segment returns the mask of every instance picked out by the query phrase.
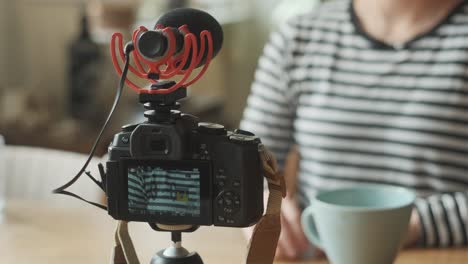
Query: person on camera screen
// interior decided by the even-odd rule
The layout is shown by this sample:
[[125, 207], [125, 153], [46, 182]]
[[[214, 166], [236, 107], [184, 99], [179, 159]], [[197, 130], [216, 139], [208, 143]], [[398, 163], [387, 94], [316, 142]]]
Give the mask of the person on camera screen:
[[[459, 0], [341, 0], [324, 2], [314, 11], [291, 19], [272, 35], [259, 62], [241, 126], [259, 136], [267, 147], [274, 152], [287, 178], [289, 194], [282, 209], [282, 229], [276, 255], [281, 258], [300, 258], [310, 246], [301, 230], [300, 213], [318, 191], [368, 183], [380, 183], [406, 187], [416, 192], [418, 196], [411, 219], [405, 246], [440, 247], [468, 246], [468, 78], [468, 2]], [[295, 179], [285, 166], [288, 152], [298, 157], [298, 173]]]

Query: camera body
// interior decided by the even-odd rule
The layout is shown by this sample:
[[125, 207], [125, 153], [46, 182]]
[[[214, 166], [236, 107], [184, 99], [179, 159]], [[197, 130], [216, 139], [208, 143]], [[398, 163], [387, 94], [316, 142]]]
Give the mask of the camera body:
[[[255, 224], [263, 214], [263, 174], [258, 148], [261, 143], [259, 138], [249, 132], [240, 130], [228, 131], [221, 125], [212, 123], [200, 123], [198, 118], [169, 108], [158, 118], [148, 118], [148, 121], [139, 124], [124, 126], [121, 132], [115, 135], [108, 151], [109, 159], [106, 165], [106, 178], [105, 182], [108, 205], [108, 213], [114, 218], [120, 220], [145, 222], [176, 225], [180, 224], [243, 227]], [[144, 113], [146, 117], [157, 116], [153, 109]]]

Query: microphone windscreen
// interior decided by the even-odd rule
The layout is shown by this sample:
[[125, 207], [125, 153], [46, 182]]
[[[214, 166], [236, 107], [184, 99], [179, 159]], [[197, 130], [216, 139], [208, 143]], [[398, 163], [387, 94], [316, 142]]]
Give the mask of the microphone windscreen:
[[[165, 27], [172, 27], [177, 28], [183, 25], [187, 25], [190, 32], [194, 34], [197, 39], [198, 47], [200, 47], [200, 34], [203, 30], [207, 30], [211, 33], [213, 42], [213, 59], [220, 50], [223, 42], [223, 34], [222, 27], [215, 18], [206, 12], [197, 9], [189, 8], [178, 8], [170, 11], [163, 15], [157, 20], [156, 24], [161, 25]], [[204, 65], [207, 55], [207, 50], [206, 48], [202, 60], [198, 66]]]

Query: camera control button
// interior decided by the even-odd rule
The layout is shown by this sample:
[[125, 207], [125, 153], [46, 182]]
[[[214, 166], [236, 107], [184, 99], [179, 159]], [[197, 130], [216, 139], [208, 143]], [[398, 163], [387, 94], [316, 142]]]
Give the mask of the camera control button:
[[240, 202], [239, 195], [238, 197], [237, 195], [233, 197], [233, 200], [236, 202], [234, 203], [239, 202]]
[[233, 196], [233, 192], [231, 191], [226, 191], [225, 193], [225, 197], [226, 196], [230, 197]]
[[258, 143], [257, 140], [258, 139], [254, 136], [248, 136], [237, 134], [233, 134], [235, 135], [232, 135], [228, 138], [232, 141], [236, 141], [235, 142], [243, 144]]
[[227, 219], [226, 222], [228, 224], [233, 224], [236, 222], [232, 219]]
[[128, 144], [130, 140], [129, 136], [126, 135], [121, 138], [121, 142], [124, 144]]
[[218, 216], [217, 219], [219, 222], [225, 222], [225, 217], [223, 216]]
[[244, 130], [240, 129], [236, 129], [235, 128], [234, 133], [248, 136], [255, 136], [255, 134], [249, 131]]
[[218, 186], [220, 187], [224, 187], [226, 184], [224, 180], [219, 180], [217, 183]]
[[131, 132], [139, 125], [137, 124], [128, 124], [123, 126], [122, 127], [122, 131], [125, 132]]
[[224, 126], [219, 124], [213, 123], [201, 122], [203, 123], [199, 123], [199, 125], [198, 129], [200, 133], [212, 135], [226, 135], [227, 133], [227, 132]]
[[231, 206], [233, 203], [232, 199], [228, 198], [226, 198], [225, 197], [224, 202], [226, 206]]
[[218, 174], [214, 177], [217, 177], [215, 178], [219, 180], [223, 180], [227, 179], [227, 176], [223, 174]]
[[223, 206], [224, 204], [224, 202], [222, 198], [218, 198], [217, 203], [218, 206]]
[[240, 187], [240, 185], [241, 185], [239, 180], [234, 180], [233, 183], [233, 187]]
[[181, 113], [181, 118], [184, 122], [191, 123], [196, 123], [198, 122], [199, 118], [193, 115], [188, 114], [184, 113]]

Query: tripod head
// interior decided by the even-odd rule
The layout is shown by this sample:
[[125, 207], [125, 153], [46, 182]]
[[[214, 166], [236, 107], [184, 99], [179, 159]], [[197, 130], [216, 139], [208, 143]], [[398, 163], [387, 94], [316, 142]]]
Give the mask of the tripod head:
[[[152, 259], [150, 264], [203, 264], [203, 261], [200, 256], [197, 252], [190, 252], [182, 246], [182, 237], [181, 232], [192, 232], [199, 228], [196, 226], [190, 230], [178, 231], [171, 231], [171, 235], [172, 245], [165, 249], [159, 251]], [[156, 230], [160, 230], [159, 228], [155, 228], [152, 224], [149, 225]]]

